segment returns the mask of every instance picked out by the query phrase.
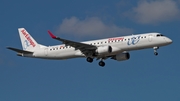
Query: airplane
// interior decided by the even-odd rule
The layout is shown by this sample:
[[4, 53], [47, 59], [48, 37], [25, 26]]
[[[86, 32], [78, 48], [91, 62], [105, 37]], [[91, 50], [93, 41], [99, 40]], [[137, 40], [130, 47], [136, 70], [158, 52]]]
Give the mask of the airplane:
[[159, 47], [168, 45], [172, 43], [171, 39], [165, 36], [160, 33], [155, 32], [151, 33], [147, 33], [135, 35], [124, 36], [109, 38], [97, 40], [88, 41], [82, 42], [78, 42], [65, 39], [55, 36], [53, 33], [48, 30], [48, 34], [54, 39], [62, 42], [62, 44], [61, 45], [47, 46], [37, 43], [33, 37], [27, 32], [25, 28], [18, 28], [19, 35], [21, 40], [23, 50], [11, 47], [7, 47], [7, 48], [16, 52], [18, 56], [27, 57], [40, 58], [45, 59], [49, 59], [60, 60], [74, 58], [85, 57], [87, 61], [87, 62], [92, 63], [94, 59], [100, 60], [99, 62], [99, 66], [104, 67], [105, 65], [104, 59], [105, 60], [109, 58], [114, 60], [121, 61], [127, 60], [131, 57], [129, 51], [139, 50], [142, 49], [153, 48], [154, 52], [154, 55], [158, 55], [157, 49], [158, 51]]

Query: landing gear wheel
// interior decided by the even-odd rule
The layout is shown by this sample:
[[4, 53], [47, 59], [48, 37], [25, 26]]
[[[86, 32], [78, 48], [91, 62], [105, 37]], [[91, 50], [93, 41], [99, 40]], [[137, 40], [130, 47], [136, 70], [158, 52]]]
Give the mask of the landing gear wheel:
[[154, 51], [154, 55], [158, 56], [156, 55], [158, 55], [157, 49], [159, 49], [159, 47], [153, 47]]
[[99, 62], [99, 66], [104, 67], [105, 66], [105, 62], [101, 61]]
[[91, 63], [93, 62], [93, 58], [89, 57], [86, 59], [86, 60]]
[[157, 52], [153, 52], [155, 53], [153, 54], [157, 56], [159, 54]]

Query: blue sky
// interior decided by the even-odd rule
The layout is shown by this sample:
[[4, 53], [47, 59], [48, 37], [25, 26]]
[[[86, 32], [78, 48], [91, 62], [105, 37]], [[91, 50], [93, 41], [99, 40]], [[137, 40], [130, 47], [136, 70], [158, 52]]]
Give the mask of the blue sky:
[[[160, 101], [180, 101], [180, 65], [179, 55], [180, 48], [179, 43], [180, 34], [180, 0], [97, 0], [88, 1], [82, 0], [51, 0], [38, 1], [32, 0], [28, 1], [20, 0], [0, 0], [0, 22], [1, 29], [0, 46], [0, 101], [81, 101]], [[47, 33], [47, 30], [51, 30], [55, 34], [64, 38], [77, 41], [81, 41], [102, 38], [150, 32], [159, 32], [167, 36], [173, 40], [173, 44], [164, 47], [160, 47], [158, 56], [154, 56], [153, 49], [148, 49], [130, 52], [132, 58], [128, 61], [118, 62], [110, 59], [106, 60], [106, 64], [105, 68], [98, 67], [98, 61], [95, 61], [91, 64], [86, 62], [85, 58], [65, 60], [48, 60], [17, 57], [15, 52], [6, 49], [7, 46], [12, 46], [17, 48], [21, 48], [21, 44], [19, 38], [17, 29], [24, 26], [37, 42], [46, 45], [60, 44], [60, 42], [51, 39]]]

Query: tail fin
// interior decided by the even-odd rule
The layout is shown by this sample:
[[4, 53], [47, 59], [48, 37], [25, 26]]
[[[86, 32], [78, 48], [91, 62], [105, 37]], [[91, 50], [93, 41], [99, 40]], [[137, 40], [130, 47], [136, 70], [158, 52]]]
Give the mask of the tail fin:
[[34, 52], [32, 51], [36, 51], [34, 50], [40, 47], [39, 45], [33, 38], [25, 29], [26, 28], [18, 28], [19, 34], [21, 41], [23, 49], [24, 50]]

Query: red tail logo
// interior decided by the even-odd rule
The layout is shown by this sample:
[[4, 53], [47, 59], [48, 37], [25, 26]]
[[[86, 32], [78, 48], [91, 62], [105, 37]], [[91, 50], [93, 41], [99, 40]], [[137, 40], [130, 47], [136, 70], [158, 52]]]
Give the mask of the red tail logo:
[[29, 35], [30, 34], [27, 34], [25, 30], [23, 30], [21, 31], [27, 40], [29, 41], [30, 45], [32, 45], [34, 47], [37, 45], [34, 43]]

